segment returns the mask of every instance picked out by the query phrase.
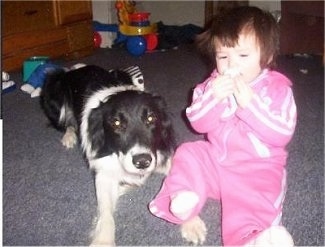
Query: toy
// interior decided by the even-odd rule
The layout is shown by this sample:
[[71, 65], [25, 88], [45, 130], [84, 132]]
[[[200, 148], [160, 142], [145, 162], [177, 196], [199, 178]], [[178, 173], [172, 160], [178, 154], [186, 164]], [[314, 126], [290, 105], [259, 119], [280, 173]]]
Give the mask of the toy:
[[94, 32], [94, 44], [95, 48], [99, 48], [100, 47], [102, 42], [102, 38], [100, 34], [98, 33], [100, 32]]
[[131, 77], [133, 84], [137, 86], [140, 90], [144, 91], [144, 78], [142, 73], [139, 67], [140, 66], [131, 66], [124, 69], [122, 70], [128, 73]]
[[3, 71], [2, 72], [2, 94], [8, 93], [16, 89], [16, 85], [14, 81], [10, 80], [10, 77], [8, 73]]
[[146, 50], [147, 44], [146, 39], [141, 36], [132, 36], [127, 39], [127, 41], [126, 46], [128, 51], [133, 55], [138, 56], [142, 55]]
[[[99, 47], [111, 47], [112, 45], [112, 43], [108, 36], [106, 37], [104, 33], [107, 32], [117, 33], [117, 37], [114, 41], [114, 43], [118, 43], [123, 42], [127, 39], [124, 37], [122, 37], [123, 35], [119, 33], [117, 24], [104, 24], [97, 21], [93, 21], [93, 25], [94, 35], [98, 36], [95, 38], [99, 38], [100, 36], [101, 41]], [[95, 47], [97, 47], [96, 44], [97, 43], [95, 43]], [[98, 35], [96, 34], [97, 32], [98, 34]], [[96, 42], [95, 40], [93, 41]]]
[[118, 24], [103, 24], [96, 21], [93, 22], [94, 31], [95, 31], [94, 37], [95, 47], [99, 47], [98, 43], [99, 38], [96, 32], [100, 35], [101, 32], [113, 32], [117, 33], [117, 37], [114, 41], [115, 44], [125, 43], [126, 47], [130, 54], [135, 56], [139, 56], [148, 51], [154, 50], [158, 46], [157, 29], [157, 24], [150, 24], [149, 17], [151, 13], [145, 12], [137, 12], [135, 6], [135, 1], [123, 0], [119, 0], [115, 2], [115, 7], [117, 10]]
[[63, 68], [57, 65], [48, 62], [38, 66], [31, 74], [29, 78], [27, 79], [27, 83], [21, 86], [21, 90], [31, 95], [32, 98], [37, 97], [40, 95], [42, 86], [43, 86], [45, 79], [47, 74], [54, 71], [58, 69], [63, 69]]
[[134, 65], [136, 66], [132, 66], [122, 69], [112, 69], [108, 70], [110, 74], [111, 72], [114, 77], [115, 77], [115, 73], [117, 73], [117, 71], [121, 71], [120, 70], [125, 72], [129, 75], [131, 79], [133, 84], [139, 89], [142, 91], [144, 91], [145, 90], [144, 85], [144, 78], [142, 73], [139, 67], [139, 66]]
[[41, 91], [47, 75], [52, 72], [58, 70], [64, 70], [66, 71], [80, 68], [81, 67], [85, 66], [86, 65], [80, 63], [73, 66], [69, 69], [60, 66], [52, 63], [48, 61], [48, 62], [39, 65], [31, 74], [24, 85], [21, 86], [21, 90], [31, 95], [32, 98], [40, 96]]
[[24, 61], [23, 66], [23, 81], [26, 82], [34, 70], [40, 65], [48, 62], [49, 61], [49, 57], [45, 56], [33, 56]]
[[[147, 50], [151, 50], [155, 49], [158, 43], [157, 32], [157, 24], [150, 24], [149, 17], [151, 13], [145, 12], [137, 12], [135, 7], [136, 3], [134, 1], [122, 0], [118, 0], [115, 5], [117, 12], [119, 24], [119, 30], [121, 34], [127, 36], [127, 50], [132, 54], [136, 56], [140, 56]], [[145, 44], [145, 49], [142, 48]]]
[[156, 34], [148, 34], [144, 36], [144, 37], [146, 41], [147, 45], [146, 47], [148, 51], [152, 51], [153, 50], [157, 47], [158, 43], [158, 38]]

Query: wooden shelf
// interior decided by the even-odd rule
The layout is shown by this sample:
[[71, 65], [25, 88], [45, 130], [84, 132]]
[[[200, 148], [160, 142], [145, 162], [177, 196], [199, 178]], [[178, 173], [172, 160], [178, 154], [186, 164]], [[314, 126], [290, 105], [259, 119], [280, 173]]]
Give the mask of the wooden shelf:
[[53, 1], [2, 1], [3, 24], [2, 35], [2, 69], [6, 71], [10, 71], [22, 68], [23, 61], [32, 56], [48, 56], [52, 58], [64, 57], [68, 59], [90, 55], [93, 51], [93, 40], [92, 17], [91, 1], [61, 1], [57, 0]]

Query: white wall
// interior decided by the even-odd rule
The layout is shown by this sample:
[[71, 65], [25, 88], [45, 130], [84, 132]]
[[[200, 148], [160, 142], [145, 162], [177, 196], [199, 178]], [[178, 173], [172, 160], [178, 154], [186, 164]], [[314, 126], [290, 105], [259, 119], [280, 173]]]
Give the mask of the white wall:
[[190, 23], [199, 26], [204, 26], [204, 1], [137, 1], [137, 9], [141, 11], [151, 12], [150, 21], [155, 22], [162, 21], [166, 25], [182, 25]]
[[[94, 0], [92, 2], [93, 20], [95, 20], [105, 24], [111, 24], [116, 23], [116, 10], [114, 6], [115, 1]], [[100, 32], [100, 34], [102, 38], [102, 42], [101, 47], [111, 47], [111, 44], [112, 45], [116, 35], [114, 33], [106, 32]]]
[[271, 12], [276, 11], [280, 11], [281, 9], [281, 0], [268, 1], [264, 1], [250, 0], [249, 3], [249, 5], [258, 7], [264, 10], [270, 11]]

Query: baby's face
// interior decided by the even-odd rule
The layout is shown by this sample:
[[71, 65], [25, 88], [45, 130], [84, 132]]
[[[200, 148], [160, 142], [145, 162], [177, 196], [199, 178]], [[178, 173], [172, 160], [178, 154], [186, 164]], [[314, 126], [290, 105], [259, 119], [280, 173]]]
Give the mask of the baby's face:
[[257, 41], [254, 35], [250, 34], [240, 34], [237, 45], [233, 47], [229, 47], [223, 46], [216, 40], [216, 59], [217, 69], [220, 74], [226, 74], [232, 77], [240, 76], [244, 82], [249, 83], [252, 81], [261, 73], [262, 69], [260, 65], [260, 49]]

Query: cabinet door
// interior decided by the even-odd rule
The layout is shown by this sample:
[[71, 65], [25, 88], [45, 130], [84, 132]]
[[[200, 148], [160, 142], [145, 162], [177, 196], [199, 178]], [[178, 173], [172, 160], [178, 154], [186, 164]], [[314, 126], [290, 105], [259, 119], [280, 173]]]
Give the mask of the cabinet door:
[[236, 7], [241, 6], [246, 6], [250, 3], [249, 2], [248, 0], [242, 0], [244, 1], [238, 0], [234, 0], [236, 1], [205, 1], [205, 24], [207, 24], [211, 21], [213, 17], [226, 10], [227, 9]]
[[57, 0], [56, 2], [55, 0], [56, 12], [56, 20], [58, 25], [60, 25], [72, 23], [78, 21], [86, 20], [88, 19], [92, 19], [92, 8], [91, 1], [89, 0], [85, 1], [63, 1]]
[[2, 35], [5, 35], [29, 31], [39, 30], [51, 28], [55, 26], [55, 18], [53, 8], [54, 10], [53, 2], [49, 1], [2, 1], [2, 16], [3, 20], [2, 25]]

